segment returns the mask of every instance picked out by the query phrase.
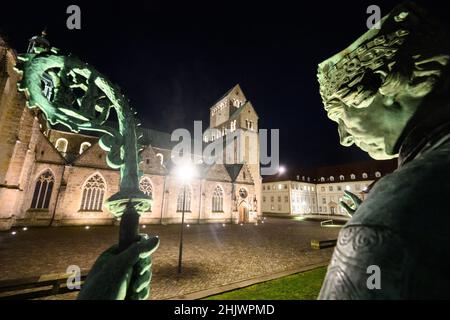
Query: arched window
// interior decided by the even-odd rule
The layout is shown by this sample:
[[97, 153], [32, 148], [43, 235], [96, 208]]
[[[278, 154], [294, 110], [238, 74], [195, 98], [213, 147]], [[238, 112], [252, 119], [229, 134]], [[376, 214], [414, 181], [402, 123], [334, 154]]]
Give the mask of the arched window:
[[351, 174], [350, 177], [353, 181], [356, 177], [354, 174]]
[[376, 173], [375, 171], [375, 176], [376, 178], [380, 178], [381, 177], [381, 173], [377, 171]]
[[323, 177], [321, 177], [320, 180], [321, 182], [325, 182], [325, 178]]
[[81, 206], [80, 210], [85, 211], [102, 211], [102, 207], [106, 188], [106, 184], [104, 180], [100, 174], [95, 174], [88, 179], [85, 183], [83, 189]]
[[331, 177], [329, 178], [332, 183], [334, 181], [334, 177], [333, 176], [329, 176]]
[[[153, 187], [150, 178], [146, 177], [142, 177], [140, 181], [139, 186], [140, 190], [145, 194], [151, 198], [149, 199], [153, 199]], [[151, 205], [148, 211], [149, 213], [151, 210]]]
[[156, 156], [159, 160], [160, 164], [163, 165], [164, 158], [162, 154], [161, 153], [157, 153], [159, 154], [156, 154]]
[[55, 145], [56, 149], [60, 152], [62, 153], [66, 153], [67, 151], [68, 143], [67, 139], [63, 138], [60, 138], [56, 140]]
[[367, 179], [368, 177], [367, 173], [363, 173], [362, 176], [363, 179]]
[[90, 147], [91, 147], [91, 143], [87, 142], [83, 142], [80, 146], [79, 154], [81, 154]]
[[340, 181], [344, 181], [344, 179], [345, 179], [343, 175], [339, 175], [341, 176], [339, 177]]
[[177, 198], [177, 212], [179, 212], [183, 211], [183, 202], [184, 188], [186, 197], [184, 205], [184, 211], [190, 211], [191, 199], [191, 191], [190, 186], [186, 185], [185, 187], [181, 187]]
[[217, 186], [214, 191], [212, 199], [212, 211], [215, 212], [223, 212], [223, 191], [221, 187], [219, 186]]
[[48, 209], [53, 188], [55, 180], [53, 175], [51, 171], [47, 170], [40, 175], [36, 182], [34, 191], [31, 205], [31, 209]]

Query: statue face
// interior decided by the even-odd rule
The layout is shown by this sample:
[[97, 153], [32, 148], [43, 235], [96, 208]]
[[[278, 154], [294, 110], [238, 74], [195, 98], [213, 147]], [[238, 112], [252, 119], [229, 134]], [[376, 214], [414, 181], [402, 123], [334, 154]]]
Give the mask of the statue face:
[[341, 145], [348, 147], [354, 144], [367, 153], [373, 158], [377, 160], [391, 159], [397, 157], [394, 151], [394, 146], [407, 122], [410, 118], [419, 104], [421, 99], [399, 94], [396, 98], [385, 96], [378, 92], [372, 98], [370, 103], [362, 108], [347, 105], [342, 100], [336, 100], [329, 103], [326, 108], [328, 116], [330, 119], [338, 123], [338, 131]]
[[318, 78], [322, 100], [329, 118], [338, 123], [340, 142], [344, 147], [354, 144], [378, 161], [397, 157], [396, 144], [403, 130], [426, 96], [430, 94], [450, 61], [449, 46], [445, 45], [448, 41], [445, 32], [437, 38], [435, 27], [415, 13], [418, 9], [413, 5], [408, 4], [399, 7], [381, 20], [381, 30], [370, 29], [348, 47], [319, 64]]

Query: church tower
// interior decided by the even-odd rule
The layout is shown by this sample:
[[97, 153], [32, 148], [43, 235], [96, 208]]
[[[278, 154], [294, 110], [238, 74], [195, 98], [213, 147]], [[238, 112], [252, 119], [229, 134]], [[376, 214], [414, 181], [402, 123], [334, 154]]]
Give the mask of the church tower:
[[259, 118], [255, 110], [250, 101], [249, 102], [238, 83], [213, 105], [210, 109], [210, 125], [204, 134], [203, 139], [207, 143], [223, 138], [224, 142], [224, 152], [223, 159], [225, 164], [243, 164], [247, 165], [255, 185], [258, 215], [261, 215], [261, 195], [262, 179], [260, 173], [260, 154], [258, 128], [258, 122]]

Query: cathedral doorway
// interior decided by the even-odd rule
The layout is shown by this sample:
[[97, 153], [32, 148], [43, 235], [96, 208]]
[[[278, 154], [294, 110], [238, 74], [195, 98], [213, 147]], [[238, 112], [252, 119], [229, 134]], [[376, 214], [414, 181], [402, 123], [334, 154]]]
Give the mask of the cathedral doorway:
[[239, 215], [239, 219], [238, 223], [244, 223], [249, 221], [249, 211], [247, 203], [244, 201], [242, 201], [239, 206], [239, 212], [238, 210]]

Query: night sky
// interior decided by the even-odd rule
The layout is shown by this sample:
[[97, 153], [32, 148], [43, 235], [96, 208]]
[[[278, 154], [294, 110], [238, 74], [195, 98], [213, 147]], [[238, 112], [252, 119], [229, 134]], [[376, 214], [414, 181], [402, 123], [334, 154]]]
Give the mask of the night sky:
[[[51, 44], [66, 53], [71, 52], [95, 67], [120, 86], [137, 110], [143, 126], [169, 132], [180, 127], [192, 129], [194, 120], [203, 120], [205, 129], [209, 122], [209, 107], [238, 82], [260, 116], [260, 128], [280, 128], [281, 163], [291, 167], [304, 167], [336, 164], [367, 160], [368, 156], [355, 147], [345, 148], [339, 145], [337, 125], [328, 119], [322, 107], [316, 76], [317, 64], [344, 48], [366, 31], [366, 8], [371, 4], [379, 5], [384, 16], [399, 2], [395, 1], [324, 1], [207, 1], [160, 2], [150, 1], [126, 1], [117, 2], [92, 1], [35, 1], [29, 4], [25, 1], [3, 1], [0, 13], [0, 33], [18, 53], [26, 51], [28, 39], [46, 27]], [[66, 9], [69, 4], [79, 4], [82, 12], [82, 30], [68, 30], [66, 26]], [[442, 18], [446, 18], [447, 10], [441, 10], [442, 5], [433, 1], [415, 1], [440, 13]]]

